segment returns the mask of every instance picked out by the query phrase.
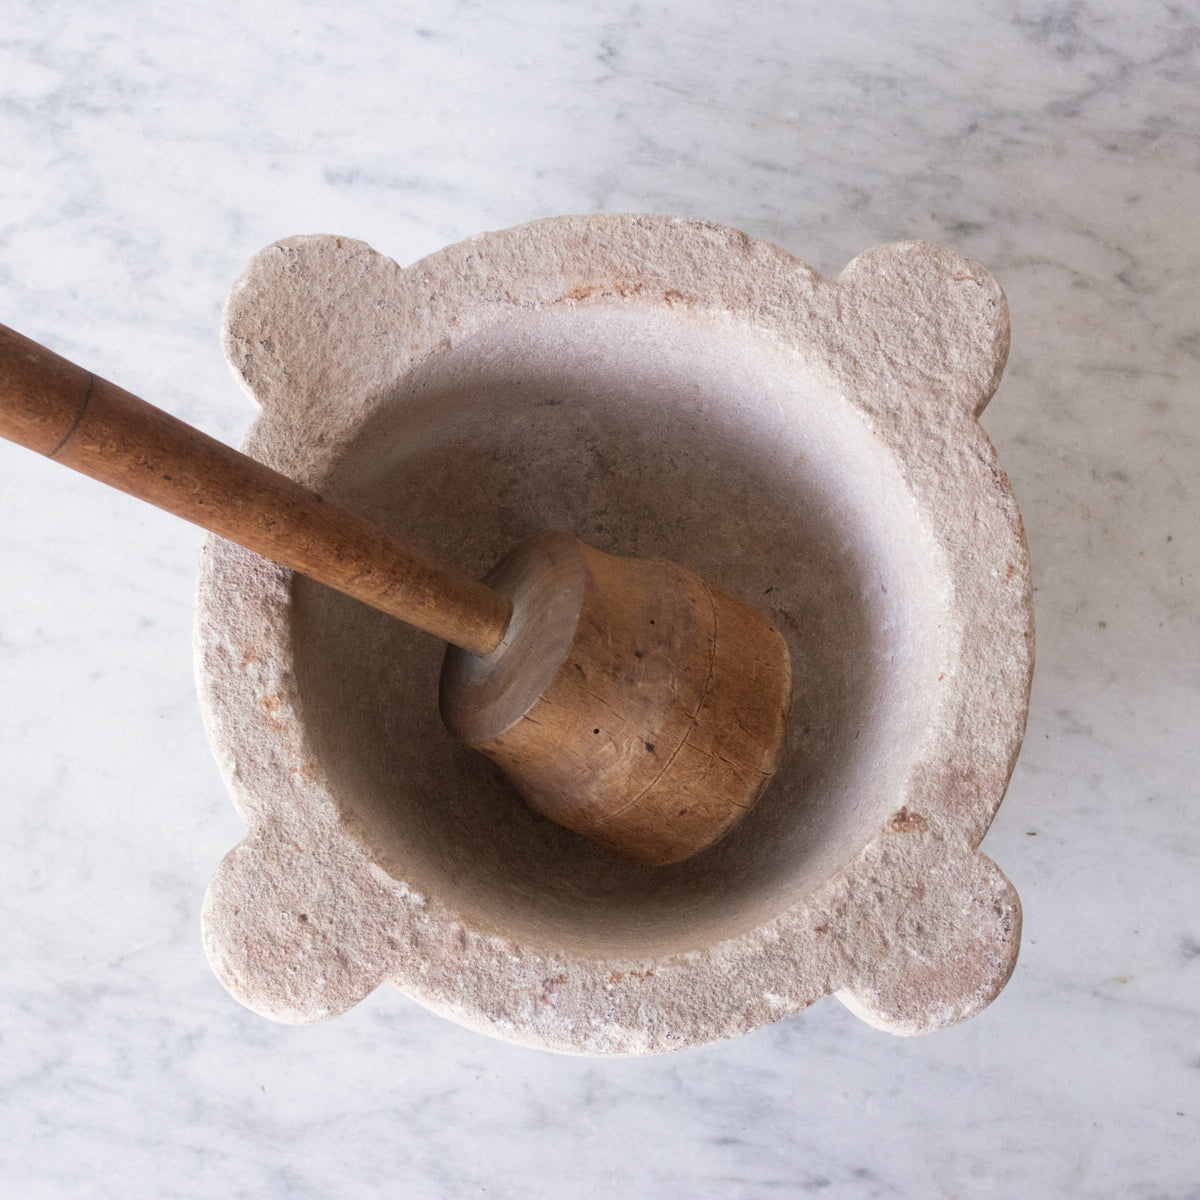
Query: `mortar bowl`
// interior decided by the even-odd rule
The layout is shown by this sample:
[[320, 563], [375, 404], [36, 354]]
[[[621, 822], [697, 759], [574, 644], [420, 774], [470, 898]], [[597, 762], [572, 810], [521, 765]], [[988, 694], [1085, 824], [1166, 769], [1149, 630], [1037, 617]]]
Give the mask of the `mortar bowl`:
[[477, 237], [403, 269], [362, 243], [335, 237], [290, 238], [259, 253], [233, 288], [223, 317], [226, 357], [261, 410], [242, 449], [480, 578], [511, 546], [545, 529], [565, 529], [606, 553], [670, 559], [762, 609], [789, 641], [795, 685], [785, 759], [761, 802], [724, 840], [689, 861], [655, 869], [624, 860], [531, 812], [490, 762], [455, 742], [437, 718], [441, 643], [216, 537], [205, 542], [198, 587], [195, 660], [207, 732], [248, 834], [219, 867], [204, 901], [204, 944], [216, 974], [237, 999], [274, 1020], [309, 1023], [345, 1011], [386, 980], [442, 1015], [491, 1035], [551, 1050], [590, 1054], [650, 1054], [727, 1038], [797, 1012], [830, 992], [875, 1026], [906, 1034], [942, 1028], [981, 1011], [1010, 977], [1019, 943], [1020, 908], [1014, 888], [978, 846], [1006, 790], [1023, 734], [1033, 659], [1029, 561], [1016, 503], [977, 417], [999, 383], [1009, 338], [1002, 290], [979, 264], [927, 242], [874, 247], [828, 280], [778, 248], [712, 223], [653, 216], [560, 217]]

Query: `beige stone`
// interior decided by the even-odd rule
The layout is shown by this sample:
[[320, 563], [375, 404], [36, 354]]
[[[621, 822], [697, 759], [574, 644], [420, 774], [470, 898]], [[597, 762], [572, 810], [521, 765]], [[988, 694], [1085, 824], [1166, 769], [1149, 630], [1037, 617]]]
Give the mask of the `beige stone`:
[[1004, 294], [983, 267], [951, 251], [916, 241], [869, 249], [829, 280], [778, 248], [722, 226], [654, 215], [557, 218], [470, 239], [404, 269], [361, 243], [331, 236], [290, 238], [261, 252], [232, 289], [223, 322], [227, 357], [261, 410], [242, 448], [479, 577], [513, 545], [545, 528], [567, 529], [605, 552], [671, 559], [761, 608], [787, 637], [795, 674], [787, 756], [758, 807], [718, 845], [683, 863], [654, 869], [627, 862], [528, 810], [492, 764], [453, 740], [437, 718], [441, 643], [214, 537], [205, 546], [198, 588], [197, 668], [209, 736], [248, 835], [223, 861], [205, 897], [204, 939], [215, 972], [238, 1000], [276, 1020], [305, 1023], [341, 1013], [388, 979], [419, 1002], [471, 1028], [544, 1049], [593, 1054], [650, 1054], [730, 1037], [794, 1013], [831, 991], [872, 1025], [907, 1035], [945, 1027], [979, 1012], [1001, 990], [1015, 963], [1022, 917], [1014, 888], [978, 847], [1005, 790], [1023, 735], [1034, 654], [1028, 555], [1013, 493], [976, 418], [998, 385], [1009, 342]]

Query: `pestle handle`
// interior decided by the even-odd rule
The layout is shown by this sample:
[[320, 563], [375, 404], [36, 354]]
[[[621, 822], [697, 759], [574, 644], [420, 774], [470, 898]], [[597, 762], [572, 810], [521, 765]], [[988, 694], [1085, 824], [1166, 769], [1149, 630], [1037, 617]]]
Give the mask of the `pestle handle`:
[[513, 606], [506, 596], [437, 561], [370, 522], [323, 499], [318, 494], [0, 324], [0, 435], [98, 480], [174, 514], [473, 653], [485, 655], [497, 647], [505, 634]]

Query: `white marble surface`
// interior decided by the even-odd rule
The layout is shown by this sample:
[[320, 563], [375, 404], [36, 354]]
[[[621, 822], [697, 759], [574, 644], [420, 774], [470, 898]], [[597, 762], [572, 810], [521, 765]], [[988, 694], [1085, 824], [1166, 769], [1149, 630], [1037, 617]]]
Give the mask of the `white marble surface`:
[[1200, 511], [1200, 6], [1045, 0], [981, 3], [471, 3], [53, 3], [7, 0], [0, 32], [0, 318], [231, 442], [251, 416], [216, 346], [217, 317], [228, 285], [259, 246], [293, 232], [338, 232], [362, 238], [404, 263], [471, 233], [560, 212], [650, 210], [708, 217], [775, 241], [829, 273], [869, 244], [915, 235], [951, 244], [984, 261], [1008, 291], [1015, 333], [1008, 373], [985, 419], [1023, 507], [1037, 582], [1039, 660], [1025, 751], [985, 847], [1015, 881], [1025, 905], [1024, 944], [1013, 982], [984, 1015], [952, 1031], [904, 1042], [864, 1027], [834, 1000], [741, 1040], [662, 1059], [610, 1061], [557, 1058], [486, 1040], [433, 1017], [388, 988], [336, 1022], [300, 1030], [271, 1025], [236, 1006], [209, 973], [197, 917], [207, 877], [242, 832], [203, 741], [191, 677], [190, 620], [198, 531], [13, 447], [0, 444], [0, 1014], [0, 1192], [21, 1197], [779, 1197], [1110, 1197], [1169, 1200], [1200, 1196], [1200, 618], [1196, 574]]

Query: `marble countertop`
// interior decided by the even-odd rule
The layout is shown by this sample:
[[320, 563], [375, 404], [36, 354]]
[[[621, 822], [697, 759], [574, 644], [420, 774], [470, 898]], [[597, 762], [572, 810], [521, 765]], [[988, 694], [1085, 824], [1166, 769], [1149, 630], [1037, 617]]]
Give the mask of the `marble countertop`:
[[197, 927], [206, 880], [242, 832], [203, 738], [192, 677], [190, 620], [200, 532], [10, 445], [0, 445], [0, 794], [0, 1182], [17, 1197], [778, 1197], [1114, 1197], [1161, 1200], [1200, 1196], [1200, 620], [1196, 574], [1200, 511], [1200, 8], [1081, 0], [842, 4], [388, 3], [49, 4], [10, 0], [0, 45], [0, 319], [231, 443], [252, 417], [218, 350], [218, 316], [230, 283], [261, 246], [294, 232], [346, 233], [405, 263], [473, 233], [564, 212], [655, 211], [710, 218], [775, 242], [829, 274], [871, 244], [916, 236], [951, 245], [984, 262], [1009, 295], [1014, 341], [1005, 380], [984, 418], [1023, 509], [1037, 586], [1038, 660], [1025, 750], [984, 848], [1016, 883], [1026, 911], [1020, 960], [1007, 990], [977, 1019], [936, 1035], [903, 1041], [867, 1028], [834, 1000], [733, 1042], [654, 1059], [604, 1060], [555, 1057], [489, 1040], [437, 1018], [387, 987], [338, 1020], [302, 1029], [274, 1025], [237, 1006], [207, 968]]

